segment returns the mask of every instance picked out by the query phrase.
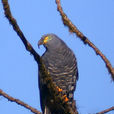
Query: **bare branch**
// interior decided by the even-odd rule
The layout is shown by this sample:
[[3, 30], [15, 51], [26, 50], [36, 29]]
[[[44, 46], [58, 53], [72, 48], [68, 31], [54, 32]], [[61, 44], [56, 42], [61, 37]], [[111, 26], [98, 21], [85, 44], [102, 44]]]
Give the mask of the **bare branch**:
[[40, 62], [40, 57], [37, 53], [33, 48], [31, 45], [26, 39], [23, 33], [19, 27], [14, 17], [12, 16], [8, 2], [8, 0], [2, 0], [4, 11], [4, 13], [9, 22], [12, 26], [15, 31], [20, 38], [24, 44], [26, 48], [26, 50], [30, 52], [34, 57], [38, 64], [39, 60]]
[[113, 82], [114, 80], [114, 69], [111, 65], [111, 64], [107, 58], [106, 59], [106, 55], [105, 57], [100, 50], [90, 41], [89, 41], [87, 37], [82, 34], [84, 33], [81, 33], [78, 29], [71, 21], [70, 19], [69, 21], [69, 19], [65, 13], [64, 13], [60, 3], [60, 0], [56, 0], [57, 8], [57, 9], [59, 12], [62, 18], [62, 22], [63, 20], [64, 25], [68, 27], [70, 32], [74, 33], [85, 43], [83, 44], [88, 44], [92, 49], [93, 47], [93, 49], [96, 53], [96, 54], [100, 56], [105, 63], [108, 70], [111, 75]]
[[103, 111], [96, 113], [97, 114], [104, 114], [111, 111], [114, 111], [114, 106], [112, 107], [107, 109]]
[[40, 112], [36, 109], [30, 106], [22, 101], [21, 101], [18, 99], [16, 99], [10, 96], [4, 92], [0, 89], [0, 95], [4, 97], [9, 100], [9, 101], [14, 102], [28, 109], [32, 112], [36, 114], [41, 114], [41, 112]]
[[[10, 9], [9, 5], [7, 0], [2, 0], [3, 5], [5, 13], [5, 15], [10, 23], [13, 27], [13, 28], [20, 38], [24, 44], [26, 48], [26, 50], [30, 52], [34, 57], [37, 63], [40, 67], [38, 68], [41, 68], [43, 72], [41, 73], [43, 73], [42, 76], [43, 76], [42, 78], [45, 83], [46, 83], [47, 87], [48, 88], [49, 88], [51, 95], [50, 93], [52, 100], [53, 98], [53, 102], [49, 101], [51, 105], [50, 104], [50, 109], [52, 108], [51, 106], [53, 106], [53, 109], [51, 110], [54, 110], [58, 108], [61, 111], [65, 114], [78, 114], [75, 104], [75, 102], [74, 100], [72, 106], [68, 104], [69, 103], [64, 101], [64, 96], [63, 98], [64, 94], [62, 92], [58, 92], [58, 90], [54, 88], [56, 88], [56, 85], [54, 84], [50, 75], [47, 71], [44, 64], [43, 63], [43, 62], [40, 57], [37, 53], [33, 48], [31, 45], [26, 39], [24, 35], [20, 29], [16, 21], [12, 15]], [[19, 104], [25, 107], [30, 110], [31, 110], [31, 107], [19, 100], [13, 98], [9, 96], [1, 90], [0, 89], [0, 94], [9, 100], [17, 103], [18, 104]]]

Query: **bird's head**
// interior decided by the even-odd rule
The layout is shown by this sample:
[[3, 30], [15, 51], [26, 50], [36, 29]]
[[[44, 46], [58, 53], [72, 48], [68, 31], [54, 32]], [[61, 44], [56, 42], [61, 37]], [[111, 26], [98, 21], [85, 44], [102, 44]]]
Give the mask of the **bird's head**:
[[63, 41], [57, 36], [54, 34], [45, 34], [47, 35], [43, 35], [39, 41], [38, 43], [38, 47], [41, 45], [45, 45], [43, 46], [47, 49], [52, 49], [50, 50], [55, 49], [56, 49], [60, 47], [62, 43], [63, 46]]

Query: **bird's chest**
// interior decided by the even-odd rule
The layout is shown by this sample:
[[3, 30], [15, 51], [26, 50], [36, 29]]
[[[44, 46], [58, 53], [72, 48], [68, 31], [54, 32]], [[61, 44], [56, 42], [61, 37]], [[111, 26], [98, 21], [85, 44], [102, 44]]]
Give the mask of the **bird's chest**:
[[68, 63], [68, 58], [62, 54], [56, 53], [58, 54], [47, 54], [47, 55], [45, 58], [44, 56], [44, 60], [46, 67], [49, 71], [52, 70], [54, 71], [55, 70], [58, 72], [62, 70], [64, 70], [64, 68]]

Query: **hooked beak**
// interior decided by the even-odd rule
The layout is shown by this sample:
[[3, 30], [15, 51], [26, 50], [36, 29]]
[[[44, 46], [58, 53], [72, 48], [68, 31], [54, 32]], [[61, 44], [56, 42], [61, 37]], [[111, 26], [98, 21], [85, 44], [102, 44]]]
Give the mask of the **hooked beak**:
[[44, 43], [42, 39], [41, 38], [38, 42], [38, 47], [39, 49], [41, 44], [42, 46]]

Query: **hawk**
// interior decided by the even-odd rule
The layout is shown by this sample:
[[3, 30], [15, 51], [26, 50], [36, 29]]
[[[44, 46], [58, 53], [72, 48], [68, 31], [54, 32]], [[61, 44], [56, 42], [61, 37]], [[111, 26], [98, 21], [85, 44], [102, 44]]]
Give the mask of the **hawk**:
[[[42, 56], [41, 57], [42, 60], [48, 72], [49, 72], [53, 82], [58, 88], [58, 90], [64, 92], [68, 99], [68, 102], [71, 103], [72, 103], [74, 95], [75, 87], [76, 89], [76, 80], [78, 80], [78, 72], [76, 59], [74, 54], [70, 48], [66, 45], [64, 41], [60, 39], [57, 35], [53, 34], [47, 34], [43, 36], [42, 37], [38, 42], [38, 46], [42, 45], [44, 46], [46, 50]], [[40, 97], [41, 107], [43, 114], [61, 114], [60, 112], [54, 111], [56, 112], [52, 111], [51, 110], [48, 102], [52, 99], [50, 99], [50, 94], [47, 87], [46, 88], [46, 83], [43, 82], [42, 77], [42, 73], [40, 73], [44, 71], [39, 70], [39, 83]]]

